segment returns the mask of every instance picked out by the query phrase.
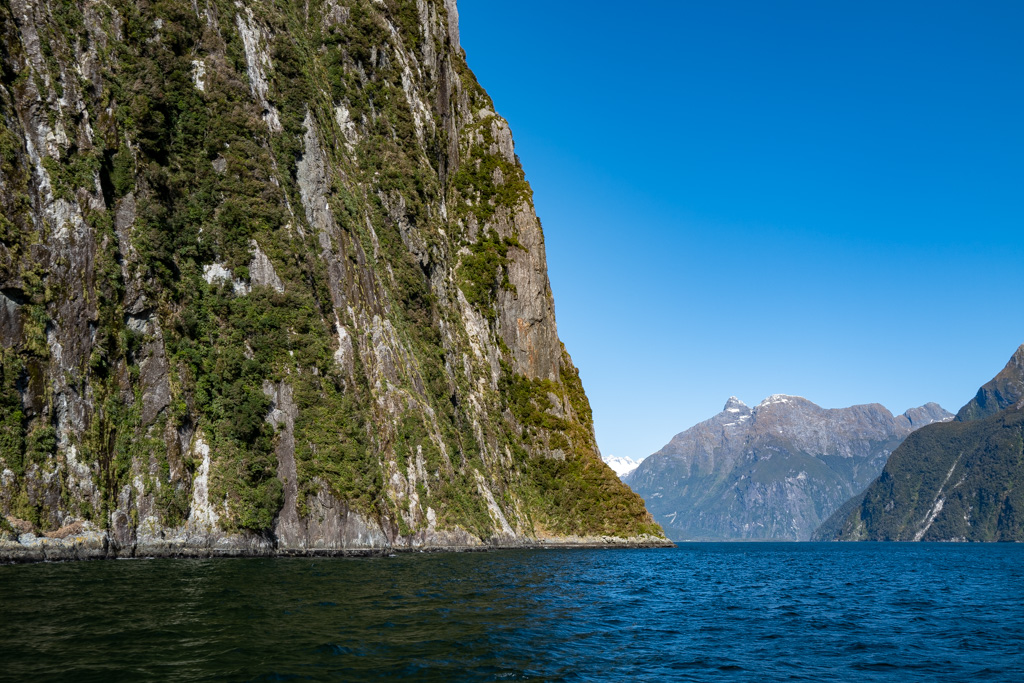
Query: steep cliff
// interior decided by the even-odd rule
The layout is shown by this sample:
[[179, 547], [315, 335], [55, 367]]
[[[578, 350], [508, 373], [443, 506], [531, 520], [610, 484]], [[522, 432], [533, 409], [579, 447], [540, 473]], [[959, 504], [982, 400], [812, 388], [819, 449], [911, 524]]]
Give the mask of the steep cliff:
[[0, 9], [0, 204], [0, 508], [9, 556], [272, 553], [554, 542], [654, 541], [662, 535], [637, 497], [599, 460], [588, 402], [575, 369], [558, 338], [541, 229], [508, 126], [465, 64], [454, 0], [335, 0], [230, 2], [225, 0], [5, 0]]
[[773, 395], [752, 409], [733, 396], [718, 415], [675, 436], [664, 448], [646, 459], [625, 481], [646, 499], [648, 507], [672, 539], [738, 540], [747, 539], [806, 540], [825, 518], [877, 476], [893, 449], [912, 431], [926, 424], [953, 418], [933, 402], [895, 417], [878, 403], [826, 410], [798, 396]]
[[814, 535], [823, 540], [989, 541], [1024, 541], [1024, 356], [1024, 346], [1019, 347], [1003, 370], [992, 380], [983, 386], [972, 400], [961, 409], [953, 422], [929, 427], [908, 437], [893, 453], [880, 476], [866, 490], [863, 495], [828, 520]]

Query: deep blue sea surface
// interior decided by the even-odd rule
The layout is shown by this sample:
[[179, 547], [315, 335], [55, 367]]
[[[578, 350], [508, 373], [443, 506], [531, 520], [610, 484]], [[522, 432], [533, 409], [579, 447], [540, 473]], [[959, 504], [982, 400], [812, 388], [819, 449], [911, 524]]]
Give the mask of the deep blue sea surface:
[[403, 555], [371, 559], [140, 560], [0, 567], [0, 680], [432, 680], [698, 681], [831, 680], [886, 681], [1024, 681], [1024, 547], [1018, 545], [745, 543], [741, 544], [683, 544], [673, 550], [575, 550]]

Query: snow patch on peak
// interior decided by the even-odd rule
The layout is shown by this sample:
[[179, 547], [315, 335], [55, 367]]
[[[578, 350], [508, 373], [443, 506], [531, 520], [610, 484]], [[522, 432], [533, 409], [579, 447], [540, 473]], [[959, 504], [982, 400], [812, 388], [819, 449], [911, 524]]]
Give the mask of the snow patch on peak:
[[639, 466], [640, 462], [627, 457], [622, 457], [608, 456], [603, 458], [604, 462], [621, 478], [625, 477], [634, 471]]
[[758, 406], [763, 406], [781, 403], [787, 403], [791, 402], [795, 399], [799, 399], [802, 397], [780, 394], [773, 394], [762, 401]]
[[723, 412], [735, 413], [749, 410], [748, 406], [741, 400], [735, 396], [731, 396], [727, 401], [723, 409]]

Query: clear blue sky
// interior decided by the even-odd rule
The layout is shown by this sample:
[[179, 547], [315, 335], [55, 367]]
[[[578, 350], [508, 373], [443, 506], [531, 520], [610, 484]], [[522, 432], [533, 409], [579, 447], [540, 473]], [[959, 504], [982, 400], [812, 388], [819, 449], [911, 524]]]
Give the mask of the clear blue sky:
[[471, 67], [510, 123], [544, 229], [560, 334], [578, 366], [593, 408], [602, 453], [643, 458], [684, 429], [718, 412], [731, 394], [752, 405], [772, 393], [798, 394], [829, 408], [877, 401], [896, 413], [933, 400], [954, 412], [1006, 363], [1024, 335], [1024, 1], [803, 0], [609, 1], [459, 0], [462, 40]]

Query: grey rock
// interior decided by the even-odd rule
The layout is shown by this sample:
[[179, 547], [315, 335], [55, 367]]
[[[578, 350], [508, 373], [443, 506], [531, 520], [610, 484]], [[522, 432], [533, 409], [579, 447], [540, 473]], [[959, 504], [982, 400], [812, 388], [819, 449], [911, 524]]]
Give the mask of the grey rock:
[[675, 436], [664, 448], [646, 459], [625, 481], [644, 498], [650, 510], [673, 540], [719, 540], [740, 539], [807, 540], [822, 521], [879, 475], [890, 453], [912, 432], [923, 425], [950, 420], [953, 416], [933, 402], [895, 417], [881, 405], [873, 404], [826, 410], [798, 396], [772, 395], [752, 409], [732, 396], [721, 413]]
[[20, 307], [15, 301], [0, 292], [0, 347], [9, 348], [21, 342], [22, 338], [22, 322], [20, 312]]
[[445, 7], [448, 18], [447, 27], [448, 25], [448, 36], [452, 47], [456, 50], [461, 50], [459, 28], [459, 17], [456, 0], [444, 0]]
[[273, 264], [269, 258], [260, 248], [254, 239], [251, 243], [253, 251], [253, 257], [249, 265], [250, 279], [252, 285], [269, 287], [279, 293], [284, 293], [285, 290], [284, 285], [274, 268]]
[[500, 212], [496, 221], [497, 233], [503, 237], [517, 237], [521, 247], [509, 249], [508, 278], [512, 288], [499, 291], [499, 308], [498, 331], [505, 343], [513, 352], [516, 370], [529, 377], [558, 380], [561, 354], [554, 314], [554, 307], [547, 272], [543, 235], [534, 212], [528, 204], [523, 204], [514, 213]]
[[169, 382], [169, 368], [162, 336], [158, 328], [156, 334], [152, 340], [144, 345], [142, 352], [143, 359], [140, 363], [140, 373], [139, 377], [142, 388], [142, 401], [141, 420], [142, 424], [147, 426], [153, 423], [160, 412], [171, 404], [171, 390]]
[[904, 421], [911, 430], [915, 430], [926, 425], [941, 422], [948, 422], [955, 418], [949, 412], [941, 408], [937, 403], [929, 402], [920, 407], [907, 410], [903, 415], [896, 417], [897, 420]]

